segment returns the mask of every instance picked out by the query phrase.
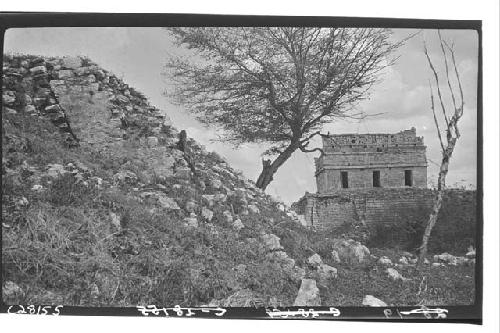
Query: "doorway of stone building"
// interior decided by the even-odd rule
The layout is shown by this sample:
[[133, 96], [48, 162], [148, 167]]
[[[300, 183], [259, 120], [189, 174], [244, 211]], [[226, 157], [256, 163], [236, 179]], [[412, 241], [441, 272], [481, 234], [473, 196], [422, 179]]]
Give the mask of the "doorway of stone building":
[[380, 171], [376, 170], [377, 171], [373, 171], [373, 187], [381, 187], [380, 180]]
[[412, 170], [405, 170], [405, 186], [407, 186], [411, 187], [413, 182], [412, 175]]
[[348, 180], [348, 173], [349, 172], [343, 171], [341, 173], [341, 180], [342, 188], [347, 188], [349, 187]]

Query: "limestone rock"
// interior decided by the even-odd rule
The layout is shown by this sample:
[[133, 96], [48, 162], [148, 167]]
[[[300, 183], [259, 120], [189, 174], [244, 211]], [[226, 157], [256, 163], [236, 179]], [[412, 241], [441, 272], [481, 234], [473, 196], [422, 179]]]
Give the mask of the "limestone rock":
[[98, 287], [95, 283], [93, 283], [89, 286], [90, 292], [90, 297], [94, 299], [96, 299], [101, 295], [100, 291]]
[[192, 213], [196, 211], [197, 205], [194, 201], [190, 200], [186, 202], [185, 206], [185, 210], [190, 213]]
[[407, 258], [406, 257], [402, 257], [399, 259], [399, 263], [403, 265], [408, 265], [409, 263]]
[[312, 266], [317, 267], [321, 265], [323, 263], [321, 257], [317, 254], [316, 253], [314, 254], [308, 258], [307, 262]]
[[297, 282], [300, 281], [305, 278], [306, 274], [306, 270], [303, 268], [298, 266], [294, 266], [290, 273], [290, 277], [293, 281]]
[[50, 83], [50, 85], [52, 88], [66, 84], [64, 80], [51, 80]]
[[223, 203], [227, 201], [227, 195], [220, 193], [214, 195], [214, 200], [217, 202]]
[[442, 262], [446, 263], [450, 265], [456, 266], [458, 264], [457, 257], [456, 257], [446, 252], [439, 255], [434, 255], [433, 259], [434, 259], [435, 262]]
[[117, 173], [113, 176], [114, 181], [123, 182], [135, 182], [137, 179], [137, 175], [134, 173], [128, 170], [124, 170]]
[[201, 216], [206, 220], [209, 222], [212, 220], [214, 213], [209, 209], [205, 207], [203, 207], [201, 212]]
[[43, 74], [45, 74], [47, 71], [46, 67], [43, 65], [39, 65], [41, 66], [36, 66], [31, 68], [30, 71], [32, 75]]
[[[58, 78], [60, 79], [64, 79], [69, 78], [73, 76], [73, 71], [71, 70], [60, 70], [58, 73]], [[53, 81], [49, 82], [52, 83], [52, 82]]]
[[366, 295], [363, 300], [362, 304], [363, 306], [378, 307], [387, 307], [387, 304], [381, 300], [371, 295]]
[[236, 266], [233, 269], [236, 273], [242, 275], [246, 273], [247, 271], [247, 265], [243, 264], [240, 264]]
[[44, 187], [42, 185], [38, 184], [34, 184], [31, 189], [31, 190], [36, 192], [40, 192], [44, 190]]
[[215, 201], [215, 195], [202, 195], [203, 200], [206, 202], [209, 207], [212, 207], [214, 205]]
[[62, 67], [65, 68], [70, 69], [74, 69], [78, 68], [82, 66], [82, 62], [81, 58], [77, 57], [64, 57], [62, 63]]
[[230, 211], [226, 210], [227, 211], [224, 211], [222, 215], [223, 215], [223, 220], [227, 223], [232, 223], [233, 221], [233, 217]]
[[182, 168], [177, 168], [174, 174], [175, 177], [183, 179], [190, 179], [191, 175], [191, 170], [188, 168], [184, 167]]
[[382, 256], [382, 258], [381, 256], [377, 262], [380, 264], [385, 265], [392, 265], [392, 261], [387, 257], [386, 256]]
[[259, 214], [260, 212], [259, 208], [256, 205], [252, 204], [250, 205], [248, 205], [248, 210], [253, 214]]
[[334, 279], [337, 278], [337, 269], [331, 266], [324, 264], [320, 264], [317, 268], [316, 274], [318, 278], [318, 281], [320, 285], [327, 285], [327, 284], [330, 279]]
[[212, 179], [210, 179], [210, 186], [215, 189], [220, 189], [222, 187], [222, 183], [220, 179], [214, 178]]
[[147, 145], [150, 147], [154, 147], [158, 146], [159, 142], [158, 138], [154, 136], [151, 136], [147, 138]]
[[165, 194], [161, 192], [144, 192], [139, 195], [143, 198], [144, 198], [150, 202], [159, 205], [161, 208], [169, 210], [179, 210], [180, 208], [177, 203], [174, 199], [169, 197]]
[[32, 105], [26, 105], [24, 109], [24, 112], [28, 114], [36, 114], [37, 112], [36, 108]]
[[184, 221], [188, 227], [198, 228], [198, 221], [195, 213], [191, 213], [190, 216], [190, 217], [185, 218]]
[[162, 195], [158, 197], [157, 201], [160, 206], [165, 209], [172, 210], [179, 210], [180, 208], [174, 199], [163, 195]]
[[116, 214], [113, 212], [111, 212], [110, 215], [111, 223], [117, 230], [121, 230], [121, 224], [120, 217]]
[[92, 83], [88, 85], [88, 91], [91, 92], [96, 93], [98, 92], [100, 88], [100, 84], [98, 83]]
[[22, 288], [12, 281], [6, 281], [2, 289], [2, 297], [3, 301], [7, 304], [12, 303], [19, 303], [21, 302], [21, 298], [24, 297], [24, 292]]
[[233, 228], [236, 230], [240, 230], [245, 227], [245, 226], [240, 219], [236, 219], [233, 223]]
[[336, 263], [341, 263], [341, 262], [338, 252], [336, 250], [332, 250], [331, 254], [332, 256], [333, 261]]
[[13, 105], [16, 99], [16, 97], [15, 92], [11, 91], [5, 91], [2, 95], [2, 104], [5, 105], [9, 105], [7, 106]]
[[265, 234], [261, 236], [262, 241], [263, 241], [265, 246], [267, 250], [272, 251], [276, 250], [283, 249], [280, 243], [280, 238], [277, 236], [273, 234]]
[[333, 248], [338, 254], [342, 262], [353, 264], [363, 263], [369, 260], [370, 252], [368, 248], [360, 243], [351, 239], [333, 239]]
[[59, 164], [50, 164], [47, 166], [49, 166], [46, 172], [47, 176], [48, 176], [51, 178], [57, 178], [69, 172], [61, 165]]
[[316, 285], [316, 281], [312, 279], [302, 279], [301, 285], [296, 298], [293, 305], [296, 306], [321, 306], [321, 300], [319, 290]]
[[289, 257], [286, 252], [282, 251], [272, 251], [274, 252], [267, 253], [266, 256], [270, 260], [278, 262], [282, 265], [287, 269], [291, 270], [295, 265], [295, 260]]
[[386, 271], [389, 277], [390, 278], [395, 281], [397, 280], [401, 280], [403, 281], [408, 280], [402, 276], [398, 271], [393, 268], [387, 268], [387, 270]]

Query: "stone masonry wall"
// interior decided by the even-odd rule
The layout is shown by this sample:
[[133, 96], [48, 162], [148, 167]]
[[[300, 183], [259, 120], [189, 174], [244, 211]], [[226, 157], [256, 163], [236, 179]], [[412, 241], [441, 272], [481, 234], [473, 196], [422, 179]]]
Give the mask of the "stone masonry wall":
[[[294, 206], [298, 214], [304, 215], [306, 225], [321, 229], [340, 226], [345, 223], [353, 223], [363, 221], [369, 226], [377, 224], [392, 224], [408, 218], [417, 218], [428, 215], [432, 206], [435, 194], [434, 190], [413, 188], [399, 189], [367, 189], [345, 190], [327, 194], [307, 194]], [[454, 212], [453, 206], [468, 207], [467, 211], [475, 212], [475, 191], [453, 190], [447, 190], [442, 211]]]
[[405, 187], [405, 170], [411, 170], [412, 172], [413, 187], [425, 188], [427, 183], [427, 172], [426, 167], [400, 167], [382, 168], [378, 168], [349, 169], [337, 170], [324, 170], [317, 178], [317, 187], [319, 193], [325, 193], [342, 187], [341, 180], [341, 171], [345, 171], [348, 172], [349, 188], [373, 188], [373, 171], [380, 171], [380, 183], [381, 187]]

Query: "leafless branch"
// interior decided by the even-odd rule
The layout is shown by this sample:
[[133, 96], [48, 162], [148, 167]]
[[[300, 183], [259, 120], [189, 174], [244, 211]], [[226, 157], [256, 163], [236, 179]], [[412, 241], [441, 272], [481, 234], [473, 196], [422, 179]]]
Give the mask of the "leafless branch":
[[447, 129], [449, 126], [449, 121], [447, 116], [445, 107], [441, 92], [439, 81], [439, 78], [436, 70], [432, 62], [428, 53], [427, 47], [425, 41], [424, 43], [424, 52], [428, 61], [430, 67], [434, 75], [434, 78], [436, 82], [437, 90], [440, 103], [441, 107], [443, 113]]
[[443, 41], [440, 31], [441, 30], [438, 30], [438, 34], [440, 42], [440, 45], [442, 52], [444, 60], [446, 73], [447, 82], [450, 94], [451, 95], [455, 111], [457, 107], [455, 95], [451, 85], [451, 83], [449, 75], [449, 69], [447, 56], [444, 48]]
[[433, 116], [439, 139], [443, 155], [445, 151], [445, 149], [441, 134], [439, 123], [436, 116], [434, 101], [434, 97], [431, 84], [429, 81], [429, 88], [431, 100], [431, 107], [433, 114]]

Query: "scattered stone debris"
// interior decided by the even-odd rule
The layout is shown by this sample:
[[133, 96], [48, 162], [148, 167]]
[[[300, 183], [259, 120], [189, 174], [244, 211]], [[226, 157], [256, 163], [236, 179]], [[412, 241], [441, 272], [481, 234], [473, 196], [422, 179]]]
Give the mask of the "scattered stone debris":
[[3, 286], [2, 291], [2, 297], [3, 301], [7, 304], [11, 303], [12, 304], [21, 303], [22, 299], [23, 298], [25, 294], [22, 288], [12, 281], [6, 281]]
[[226, 223], [232, 223], [233, 221], [233, 217], [230, 211], [226, 210], [227, 211], [224, 211], [222, 215], [223, 215], [223, 218]]
[[333, 279], [337, 278], [337, 269], [331, 266], [324, 264], [320, 264], [317, 268], [316, 272], [317, 274], [318, 281], [320, 285], [327, 285], [328, 281], [331, 279]]
[[337, 251], [336, 250], [332, 250], [331, 254], [332, 256], [333, 261], [336, 263], [341, 263], [341, 260], [339, 255]]
[[113, 212], [110, 212], [110, 215], [111, 223], [117, 230], [121, 230], [121, 220], [119, 216]]
[[472, 264], [476, 263], [474, 258], [470, 258], [459, 256], [455, 256], [445, 252], [439, 255], [434, 255], [433, 260], [436, 263], [442, 263], [454, 266], [466, 264]]
[[377, 307], [387, 307], [388, 305], [386, 303], [379, 299], [371, 295], [366, 295], [363, 299], [362, 305], [364, 306]]
[[273, 234], [265, 234], [261, 236], [261, 238], [264, 243], [265, 247], [270, 251], [280, 250], [283, 249], [283, 248], [280, 243], [280, 238], [277, 236]]
[[240, 219], [236, 219], [233, 223], [233, 228], [236, 230], [240, 230], [244, 228], [245, 226]]
[[301, 285], [296, 298], [294, 302], [293, 306], [321, 306], [320, 292], [316, 284], [316, 281], [312, 279], [302, 279]]
[[333, 239], [333, 249], [338, 253], [339, 259], [343, 262], [353, 264], [358, 264], [363, 263], [369, 261], [370, 256], [370, 252], [368, 248], [359, 242], [351, 239]]
[[307, 259], [308, 264], [316, 268], [316, 267], [320, 266], [323, 262], [321, 258], [318, 254], [314, 253], [316, 254], [314, 254]]
[[409, 263], [407, 258], [406, 257], [402, 257], [399, 259], [399, 263], [403, 265], [408, 265]]
[[212, 220], [214, 213], [209, 209], [205, 207], [202, 207], [201, 214], [202, 217], [209, 222]]
[[190, 216], [184, 219], [185, 224], [189, 227], [196, 228], [198, 227], [198, 221], [197, 217], [195, 213], [191, 213]]
[[380, 264], [385, 265], [392, 265], [392, 261], [387, 257], [385, 256], [383, 256], [379, 258], [377, 262]]
[[398, 280], [405, 281], [409, 279], [403, 277], [396, 269], [392, 268], [387, 268], [387, 270], [386, 271], [389, 277], [390, 278], [395, 281]]

